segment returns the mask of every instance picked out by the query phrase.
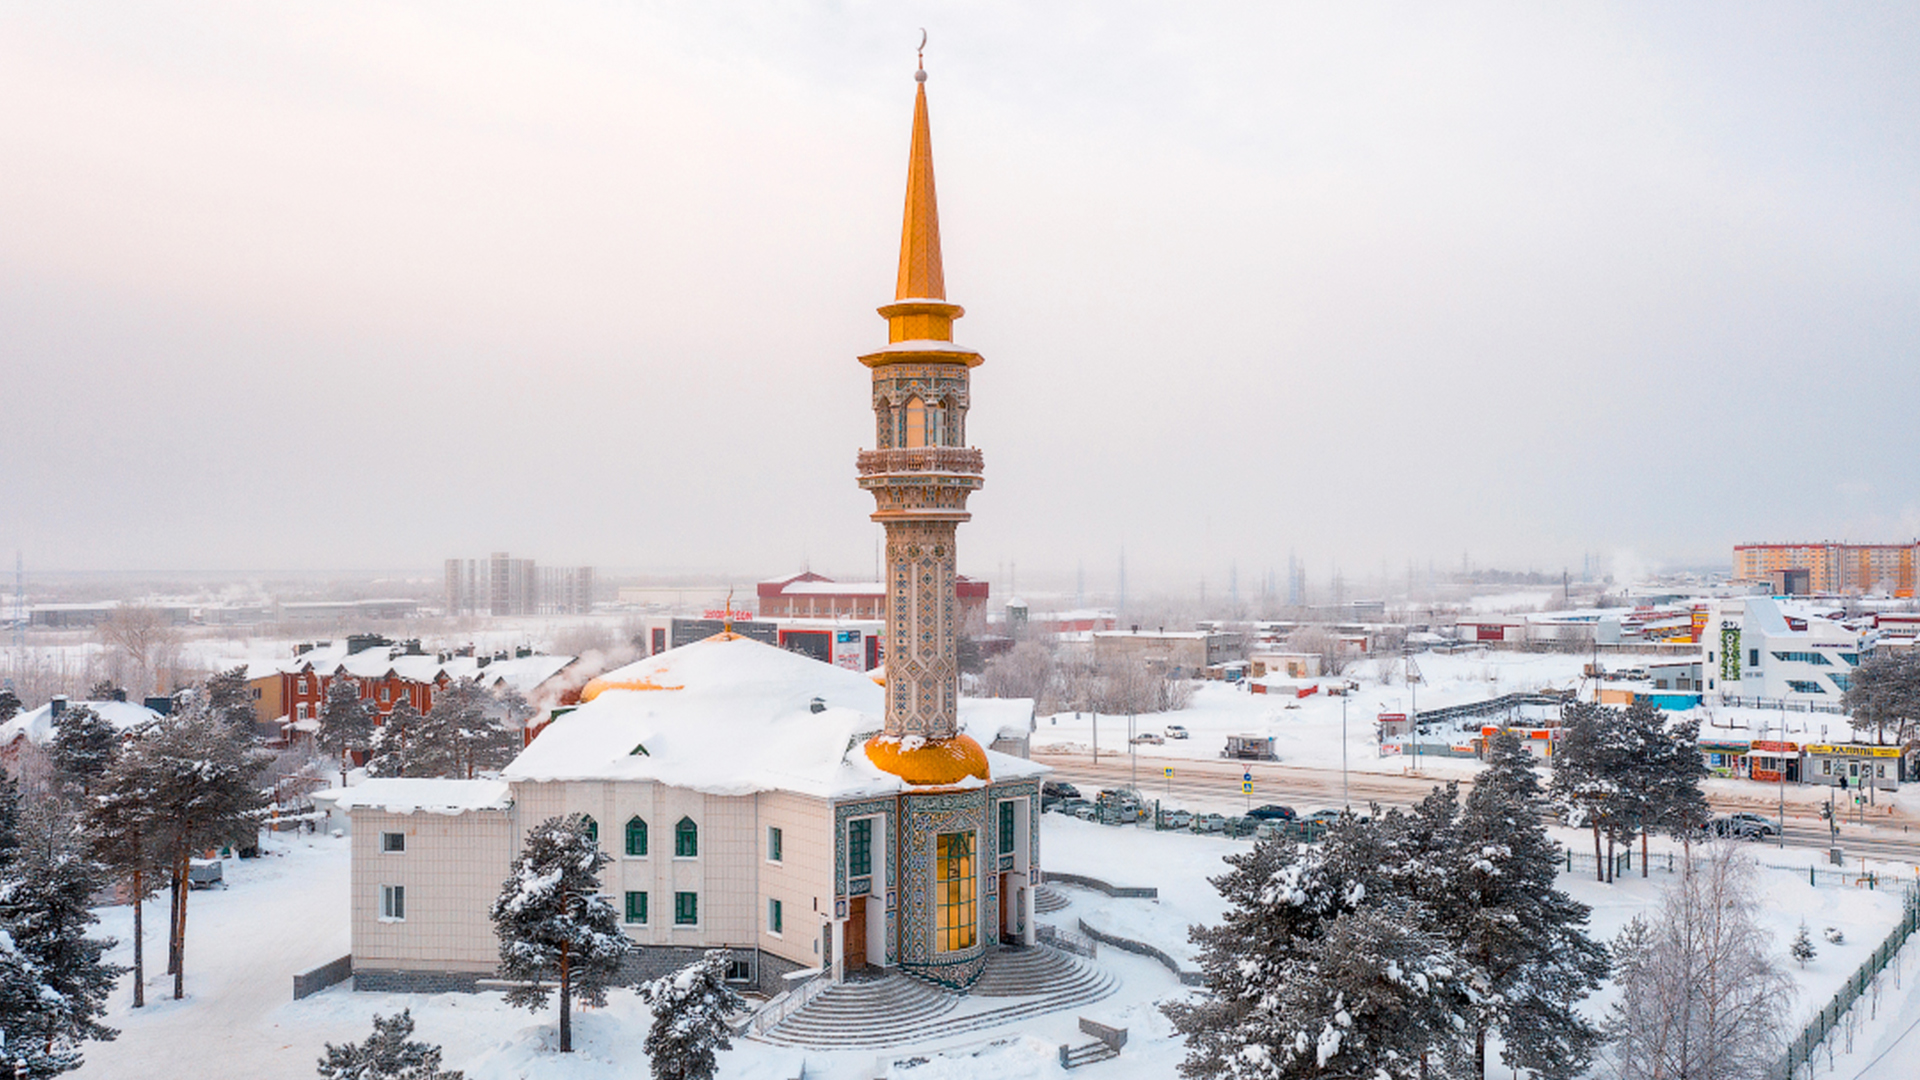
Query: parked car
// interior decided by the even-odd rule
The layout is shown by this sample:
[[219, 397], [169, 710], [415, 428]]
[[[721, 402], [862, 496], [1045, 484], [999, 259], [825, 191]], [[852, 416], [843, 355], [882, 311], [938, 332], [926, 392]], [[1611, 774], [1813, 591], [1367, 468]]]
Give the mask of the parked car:
[[1093, 804], [1080, 800], [1070, 811], [1072, 815], [1083, 820], [1092, 821], [1098, 818], [1098, 808]]
[[1093, 805], [1090, 801], [1081, 798], [1072, 798], [1057, 801], [1052, 808], [1057, 812], [1072, 816], [1078, 816], [1081, 809], [1091, 809]]
[[1225, 816], [1215, 813], [1196, 815], [1191, 826], [1195, 832], [1216, 833], [1225, 831], [1227, 822]]
[[1779, 834], [1779, 829], [1775, 822], [1758, 814], [1744, 812], [1713, 819], [1707, 827], [1717, 836], [1757, 840]]
[[1176, 809], [1163, 809], [1160, 813], [1160, 827], [1168, 829], [1186, 829], [1190, 827], [1193, 816], [1188, 810], [1174, 808]]
[[1248, 811], [1246, 816], [1253, 819], [1290, 821], [1296, 819], [1296, 813], [1292, 807], [1278, 804], [1266, 804]]
[[1143, 744], [1160, 745], [1164, 744], [1164, 739], [1161, 735], [1149, 732], [1147, 733], [1141, 733], [1135, 736], [1132, 741], [1136, 744]]
[[1190, 734], [1186, 728], [1182, 725], [1175, 724], [1165, 725], [1164, 732], [1165, 738], [1181, 740], [1190, 738]]
[[1228, 837], [1239, 838], [1253, 835], [1263, 822], [1252, 817], [1234, 816], [1227, 819], [1225, 833]]
[[1129, 788], [1102, 790], [1095, 800], [1101, 821], [1111, 824], [1125, 824], [1147, 819], [1147, 811], [1136, 793]]
[[216, 887], [225, 888], [223, 873], [223, 862], [218, 859], [196, 859], [190, 859], [188, 881], [189, 889], [206, 889]]
[[1060, 803], [1081, 797], [1075, 785], [1062, 781], [1047, 781], [1042, 784], [1041, 795], [1042, 811], [1054, 808]]

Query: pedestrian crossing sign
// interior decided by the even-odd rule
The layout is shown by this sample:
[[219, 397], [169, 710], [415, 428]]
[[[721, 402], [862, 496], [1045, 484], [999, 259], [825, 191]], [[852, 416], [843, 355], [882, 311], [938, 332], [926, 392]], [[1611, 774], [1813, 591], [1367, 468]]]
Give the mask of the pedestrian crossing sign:
[[1251, 794], [1253, 790], [1253, 784], [1250, 782], [1243, 782], [1243, 794]]
[[1165, 778], [1170, 779], [1174, 776], [1174, 768], [1170, 766], [1164, 767], [1163, 771]]

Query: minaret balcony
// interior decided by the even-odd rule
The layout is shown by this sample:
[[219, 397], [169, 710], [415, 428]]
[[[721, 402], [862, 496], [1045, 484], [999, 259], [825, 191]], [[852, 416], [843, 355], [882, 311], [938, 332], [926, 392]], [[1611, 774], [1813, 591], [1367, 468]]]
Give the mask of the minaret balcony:
[[983, 456], [978, 448], [934, 446], [859, 451], [857, 462], [858, 473], [863, 478], [907, 474], [944, 474], [979, 478], [983, 472]]

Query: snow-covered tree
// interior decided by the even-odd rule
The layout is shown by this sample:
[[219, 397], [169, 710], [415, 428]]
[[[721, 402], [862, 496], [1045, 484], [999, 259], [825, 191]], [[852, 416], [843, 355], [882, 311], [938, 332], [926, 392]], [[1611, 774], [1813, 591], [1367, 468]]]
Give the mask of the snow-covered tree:
[[111, 1040], [119, 1033], [101, 1022], [107, 994], [123, 969], [102, 959], [113, 941], [87, 937], [87, 928], [98, 921], [89, 904], [105, 882], [101, 871], [84, 853], [69, 816], [44, 806], [32, 839], [0, 873], [0, 955], [0, 1030], [7, 1063], [30, 1077], [50, 1077], [79, 1066], [82, 1042]]
[[128, 755], [117, 759], [100, 780], [85, 813], [86, 830], [91, 840], [93, 854], [113, 880], [118, 881], [133, 908], [133, 1006], [144, 1007], [144, 901], [165, 877], [169, 863], [161, 843], [165, 831], [155, 815], [161, 812], [157, 793], [148, 786], [156, 777], [150, 761], [144, 756]]
[[1788, 951], [1792, 957], [1802, 968], [1817, 955], [1817, 951], [1811, 939], [1807, 923], [1803, 918]]
[[325, 1056], [318, 1061], [318, 1075], [326, 1080], [464, 1080], [462, 1071], [440, 1069], [442, 1050], [436, 1045], [410, 1040], [415, 1026], [408, 1009], [390, 1017], [373, 1016], [373, 1033], [364, 1043], [338, 1045], [327, 1042]]
[[1562, 735], [1555, 748], [1549, 796], [1566, 813], [1582, 816], [1593, 831], [1597, 880], [1610, 881], [1611, 861], [1602, 850], [1603, 834], [1610, 844], [1633, 833], [1633, 823], [1645, 815], [1638, 803], [1640, 791], [1625, 789], [1621, 777], [1631, 769], [1635, 740], [1622, 728], [1617, 711], [1591, 703], [1575, 702], [1565, 706], [1562, 717]]
[[1598, 988], [1608, 969], [1606, 951], [1585, 933], [1590, 910], [1555, 887], [1561, 857], [1541, 820], [1547, 802], [1533, 768], [1533, 759], [1515, 736], [1503, 732], [1488, 745], [1488, 765], [1476, 781], [1452, 830], [1450, 847], [1438, 862], [1440, 887], [1428, 897], [1439, 917], [1438, 928], [1457, 948], [1476, 991], [1468, 1022], [1473, 1041], [1473, 1076], [1485, 1076], [1487, 1033], [1498, 1030], [1505, 1045], [1502, 1061], [1545, 1078], [1573, 1077], [1585, 1069], [1600, 1036], [1578, 1011], [1578, 1003]]
[[544, 1008], [553, 990], [558, 989], [560, 1050], [572, 1051], [571, 1006], [576, 995], [585, 1005], [604, 1006], [608, 989], [631, 945], [620, 927], [617, 912], [600, 892], [600, 872], [610, 859], [589, 835], [586, 817], [576, 814], [548, 819], [531, 830], [490, 912], [499, 940], [501, 977], [517, 982], [505, 995], [509, 1004], [535, 1010]]
[[1241, 1077], [1274, 1080], [1314, 1077], [1410, 1078], [1457, 1063], [1464, 1047], [1465, 1011], [1470, 992], [1455, 951], [1436, 930], [1436, 912], [1413, 893], [1434, 847], [1445, 843], [1451, 793], [1444, 789], [1410, 816], [1395, 811], [1369, 821], [1346, 817], [1316, 846], [1275, 838], [1227, 859], [1229, 872], [1211, 880], [1229, 904], [1220, 926], [1193, 928], [1208, 994], [1164, 1009], [1187, 1039], [1188, 1055], [1179, 1070], [1189, 1077]]
[[423, 744], [421, 727], [423, 718], [410, 702], [404, 698], [394, 704], [384, 723], [375, 731], [368, 745], [367, 772], [376, 777], [429, 777], [439, 775], [438, 754]]
[[4, 723], [12, 719], [22, 711], [23, 705], [20, 699], [12, 688], [0, 688], [0, 723]]
[[711, 950], [703, 958], [675, 972], [643, 984], [639, 993], [653, 1013], [653, 1022], [644, 1045], [655, 1080], [710, 1080], [717, 1070], [717, 1053], [731, 1048], [728, 1018], [746, 1007], [745, 1000], [724, 981], [729, 954], [724, 950]]
[[54, 767], [66, 783], [85, 792], [92, 791], [98, 779], [108, 769], [121, 742], [118, 730], [86, 704], [65, 709], [54, 722], [55, 732], [49, 747], [49, 757]]
[[435, 774], [455, 778], [472, 778], [478, 771], [493, 771], [504, 767], [521, 750], [521, 739], [517, 732], [506, 728], [496, 716], [503, 711], [500, 703], [490, 691], [472, 679], [462, 679], [449, 684], [436, 695], [432, 706], [423, 721], [421, 742], [437, 753], [442, 769]]
[[219, 719], [230, 726], [237, 735], [251, 738], [256, 717], [248, 682], [246, 665], [241, 665], [212, 675], [205, 680], [204, 691], [210, 711]]
[[1849, 674], [1845, 701], [1851, 726], [1860, 733], [1871, 730], [1875, 743], [1885, 743], [1890, 728], [1894, 743], [1905, 746], [1914, 743], [1920, 720], [1920, 654], [1903, 650], [1876, 654], [1861, 663]]
[[87, 700], [98, 702], [126, 700], [127, 691], [112, 680], [103, 678], [95, 681], [90, 687], [87, 694]]
[[190, 862], [194, 852], [234, 842], [246, 842], [257, 832], [257, 812], [265, 801], [256, 783], [264, 761], [232, 738], [232, 727], [204, 708], [204, 699], [196, 697], [184, 713], [152, 726], [124, 747], [109, 785], [150, 808], [151, 842], [167, 868], [172, 902], [168, 969], [174, 976], [174, 997], [184, 997], [184, 954]]
[[316, 740], [322, 751], [345, 760], [349, 751], [366, 749], [374, 736], [375, 726], [372, 709], [362, 700], [358, 683], [343, 671], [333, 676], [322, 704]]
[[1760, 922], [1751, 861], [1726, 842], [1716, 842], [1699, 857], [1690, 857], [1681, 879], [1667, 889], [1653, 919], [1636, 918], [1614, 943], [1615, 983], [1621, 993], [1603, 1025], [1610, 1042], [1605, 1054], [1622, 1080], [1759, 1080], [1772, 1075], [1785, 1042], [1781, 1023], [1795, 991], [1791, 980], [1776, 964], [1770, 940]]

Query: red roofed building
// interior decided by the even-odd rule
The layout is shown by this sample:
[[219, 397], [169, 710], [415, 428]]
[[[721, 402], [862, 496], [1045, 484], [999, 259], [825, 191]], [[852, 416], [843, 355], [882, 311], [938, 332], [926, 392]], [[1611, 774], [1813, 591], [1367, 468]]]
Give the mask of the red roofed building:
[[[884, 620], [886, 616], [886, 594], [879, 582], [841, 583], [812, 572], [801, 572], [781, 578], [762, 581], [757, 586], [759, 618], [843, 618]], [[977, 612], [983, 614], [989, 597], [989, 583], [957, 575], [955, 579], [961, 624]]]

